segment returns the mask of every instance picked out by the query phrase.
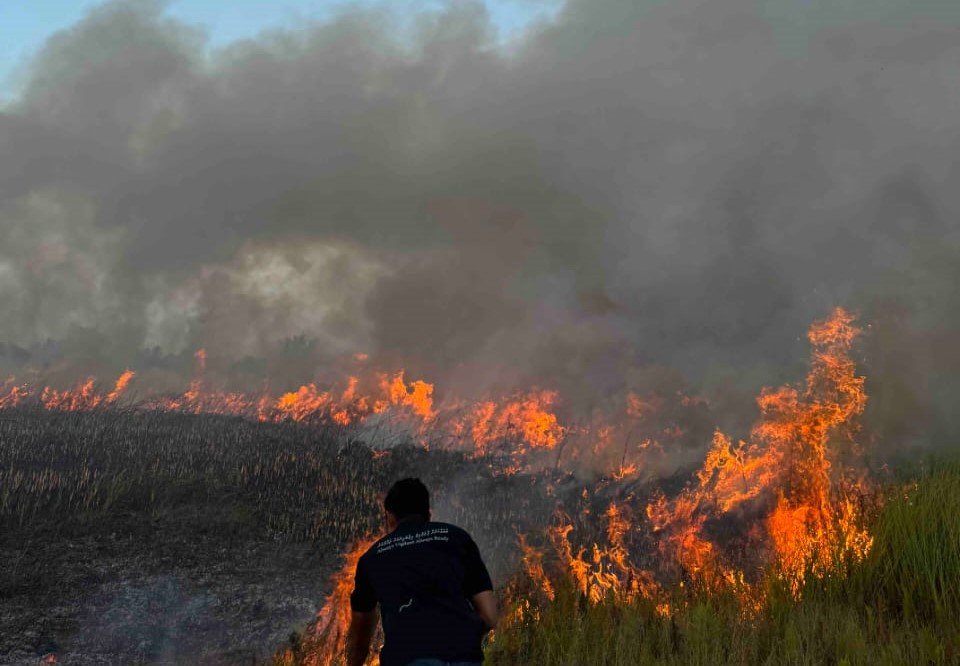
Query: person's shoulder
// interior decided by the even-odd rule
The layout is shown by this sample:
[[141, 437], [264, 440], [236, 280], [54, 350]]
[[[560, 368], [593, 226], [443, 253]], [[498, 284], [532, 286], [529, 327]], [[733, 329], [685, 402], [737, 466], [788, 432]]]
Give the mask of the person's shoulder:
[[456, 525], [449, 523], [434, 521], [432, 521], [428, 524], [433, 528], [447, 530], [453, 538], [464, 539], [472, 539], [469, 533], [464, 529]]
[[376, 543], [374, 543], [363, 552], [360, 556], [357, 561], [357, 565], [358, 567], [365, 564], [370, 561], [370, 556], [373, 550], [376, 546]]
[[371, 555], [387, 540], [394, 536], [393, 531], [384, 535], [369, 545], [360, 557], [359, 562], [369, 560]]

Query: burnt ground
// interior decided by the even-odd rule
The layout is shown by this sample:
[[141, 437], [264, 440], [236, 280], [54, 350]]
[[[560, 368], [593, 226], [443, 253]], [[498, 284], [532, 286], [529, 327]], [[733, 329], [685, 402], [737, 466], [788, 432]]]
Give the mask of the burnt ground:
[[54, 653], [66, 664], [170, 663], [250, 663], [311, 617], [323, 595], [327, 578], [337, 558], [337, 549], [316, 544], [294, 544], [238, 537], [224, 538], [209, 529], [201, 510], [185, 522], [167, 517], [154, 521], [135, 514], [115, 516], [80, 529], [61, 530], [55, 526], [5, 533], [0, 558], [9, 564], [2, 575], [0, 606], [0, 663], [33, 664], [43, 654]]
[[342, 552], [350, 542], [378, 526], [380, 493], [396, 478], [417, 474], [434, 489], [435, 518], [461, 524], [473, 533], [498, 579], [515, 564], [515, 533], [545, 524], [556, 500], [546, 491], [547, 477], [494, 475], [487, 461], [472, 461], [459, 454], [400, 445], [381, 457], [340, 429], [283, 424], [259, 424], [234, 418], [134, 411], [59, 413], [19, 408], [0, 412], [0, 664], [36, 664], [53, 653], [61, 664], [253, 664], [268, 658], [311, 620], [329, 589], [329, 576], [338, 568]]

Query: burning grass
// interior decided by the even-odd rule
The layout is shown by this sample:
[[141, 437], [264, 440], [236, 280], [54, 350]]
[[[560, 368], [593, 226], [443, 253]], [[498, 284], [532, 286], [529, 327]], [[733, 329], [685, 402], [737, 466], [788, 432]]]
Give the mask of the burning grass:
[[960, 658], [960, 463], [940, 463], [911, 482], [893, 484], [885, 493], [887, 501], [871, 526], [873, 545], [868, 555], [837, 576], [807, 576], [799, 589], [772, 570], [755, 586], [762, 591], [763, 604], [745, 614], [743, 601], [734, 588], [712, 594], [704, 590], [672, 595], [669, 612], [649, 597], [608, 594], [599, 600], [586, 595], [574, 577], [556, 577], [551, 581], [552, 595], [548, 597], [528, 579], [509, 591], [511, 600], [505, 621], [487, 654], [490, 665], [535, 664], [544, 666], [670, 664], [956, 664]]
[[419, 379], [409, 380], [403, 369], [387, 371], [367, 366], [367, 357], [355, 358], [339, 371], [318, 371], [318, 380], [279, 393], [265, 388], [255, 393], [227, 390], [208, 372], [206, 351], [197, 350], [194, 377], [182, 391], [162, 393], [138, 386], [140, 379], [132, 369], [107, 382], [88, 376], [71, 387], [50, 387], [37, 372], [21, 378], [10, 376], [0, 384], [0, 409], [28, 407], [56, 411], [88, 411], [117, 408], [187, 414], [233, 416], [264, 423], [302, 423], [322, 430], [339, 432], [339, 438], [362, 440], [382, 450], [403, 443], [498, 459], [504, 472], [541, 471], [549, 467], [603, 475], [612, 474], [623, 480], [654, 476], [661, 467], [675, 465], [666, 448], [697, 448], [709, 432], [708, 405], [703, 399], [687, 396], [675, 386], [659, 388], [644, 397], [632, 392], [601, 401], [603, 406], [578, 414], [558, 391], [535, 388], [469, 398], [450, 393], [438, 397], [434, 384]]
[[[679, 394], [670, 410], [665, 397], [626, 394], [615, 419], [609, 412], [575, 424], [558, 417], [558, 393], [537, 390], [473, 404], [455, 400], [436, 402], [432, 384], [383, 373], [373, 383], [352, 376], [341, 391], [308, 385], [276, 398], [214, 391], [205, 384], [205, 355], [198, 354], [198, 376], [181, 396], [151, 399], [126, 410], [119, 405], [132, 373], [101, 390], [90, 380], [69, 391], [35, 390], [11, 380], [0, 395], [10, 415], [61, 426], [75, 420], [69, 438], [35, 433], [30, 444], [11, 431], [0, 460], [0, 521], [21, 531], [38, 519], [171, 510], [186, 498], [228, 498], [226, 505], [245, 507], [255, 528], [292, 543], [325, 544], [328, 553], [353, 543], [314, 622], [275, 656], [275, 664], [338, 664], [347, 622], [346, 602], [354, 560], [377, 531], [377, 493], [392, 480], [410, 472], [424, 477], [442, 500], [438, 517], [469, 528], [493, 562], [509, 613], [492, 646], [493, 663], [583, 664], [686, 663], [854, 663], [915, 658], [942, 662], [956, 657], [958, 513], [936, 513], [957, 504], [956, 468], [886, 494], [868, 474], [859, 435], [867, 394], [851, 354], [861, 331], [851, 314], [839, 308], [810, 328], [811, 362], [803, 383], [764, 389], [756, 400], [760, 417], [742, 440], [716, 430], [699, 466], [678, 472], [672, 484], [646, 471], [665, 455], [664, 444], [685, 428], [657, 419], [665, 412], [703, 415], [704, 401]], [[916, 526], [930, 524], [933, 535], [917, 537]], [[396, 436], [416, 445], [393, 448]], [[376, 451], [358, 443], [358, 437], [378, 446]]]
[[[500, 663], [627, 664], [675, 660], [679, 663], [737, 663], [822, 661], [826, 654], [793, 650], [790, 636], [816, 623], [803, 614], [825, 604], [824, 595], [837, 593], [870, 565], [875, 537], [868, 526], [883, 500], [866, 473], [857, 436], [867, 397], [850, 352], [860, 332], [852, 315], [840, 309], [810, 328], [811, 362], [804, 384], [763, 390], [757, 400], [760, 416], [746, 440], [736, 442], [717, 430], [703, 463], [681, 491], [668, 495], [656, 487], [629, 486], [618, 473], [560, 501], [552, 524], [544, 530], [520, 535], [521, 566], [505, 591], [509, 619], [494, 646]], [[309, 645], [284, 663], [311, 663], [312, 655], [325, 654], [319, 664], [336, 664], [336, 654], [316, 631]], [[842, 607], [827, 603], [829, 620], [849, 629], [863, 624], [859, 617], [830, 615]], [[321, 613], [321, 618], [333, 617], [344, 602], [333, 595]], [[788, 630], [775, 623], [786, 613], [802, 624]], [[847, 649], [840, 641], [832, 646], [834, 656]], [[349, 563], [338, 579], [348, 580]]]
[[445, 516], [469, 526], [491, 551], [509, 549], [517, 529], [529, 529], [528, 517], [549, 515], [542, 484], [518, 477], [495, 477], [487, 466], [463, 454], [400, 445], [382, 456], [359, 442], [346, 440], [342, 427], [260, 422], [234, 417], [104, 407], [76, 412], [22, 406], [0, 412], [0, 575], [0, 663], [32, 663], [51, 652], [63, 663], [249, 663], [253, 656], [270, 654], [294, 628], [304, 625], [328, 592], [327, 581], [345, 544], [379, 527], [379, 492], [399, 476], [419, 475], [435, 488]]

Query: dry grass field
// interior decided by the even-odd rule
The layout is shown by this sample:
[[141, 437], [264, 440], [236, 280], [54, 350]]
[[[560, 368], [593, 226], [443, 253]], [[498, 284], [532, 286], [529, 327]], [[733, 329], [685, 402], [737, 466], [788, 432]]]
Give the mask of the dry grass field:
[[302, 630], [321, 606], [342, 553], [352, 540], [379, 528], [379, 495], [395, 478], [417, 474], [436, 490], [436, 515], [469, 528], [500, 569], [508, 567], [517, 529], [548, 517], [551, 505], [538, 478], [493, 476], [488, 468], [459, 454], [402, 446], [377, 456], [362, 442], [347, 442], [341, 429], [262, 423], [231, 417], [115, 409], [67, 413], [22, 407], [0, 413], [0, 571], [0, 664], [34, 664], [51, 653], [67, 664], [197, 663], [234, 665], [268, 657], [294, 630]]

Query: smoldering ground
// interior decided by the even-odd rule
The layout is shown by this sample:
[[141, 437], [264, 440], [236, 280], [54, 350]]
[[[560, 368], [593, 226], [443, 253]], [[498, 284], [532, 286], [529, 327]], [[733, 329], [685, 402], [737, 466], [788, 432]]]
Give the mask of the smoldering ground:
[[342, 430], [289, 423], [269, 424], [219, 416], [125, 410], [62, 412], [21, 408], [5, 411], [0, 427], [0, 559], [9, 565], [0, 568], [0, 664], [33, 664], [52, 652], [65, 663], [250, 664], [284, 645], [290, 633], [307, 625], [330, 590], [329, 580], [345, 548], [356, 539], [382, 529], [382, 494], [396, 479], [421, 476], [433, 492], [436, 517], [465, 526], [477, 539], [497, 580], [504, 582], [516, 559], [515, 537], [545, 524], [560, 494], [579, 494], [580, 487], [570, 477], [555, 485], [551, 476], [497, 475], [485, 464], [458, 453], [402, 445], [379, 457], [361, 443], [344, 446]]
[[956, 431], [957, 351], [958, 168], [960, 8], [935, 0], [825, 4], [760, 0], [644, 2], [570, 0], [555, 18], [502, 45], [481, 2], [452, 2], [414, 16], [348, 7], [334, 20], [277, 30], [213, 50], [202, 30], [170, 19], [158, 2], [108, 2], [48, 40], [20, 72], [20, 92], [0, 114], [0, 338], [34, 358], [116, 367], [208, 348], [211, 358], [240, 375], [291, 366], [291, 382], [310, 364], [264, 362], [298, 339], [311, 361], [362, 351], [460, 392], [551, 385], [587, 406], [618, 389], [662, 381], [665, 367], [705, 391], [730, 396], [796, 377], [807, 352], [798, 332], [836, 303], [857, 309], [872, 328], [864, 348], [876, 432], [888, 442], [934, 441]]

